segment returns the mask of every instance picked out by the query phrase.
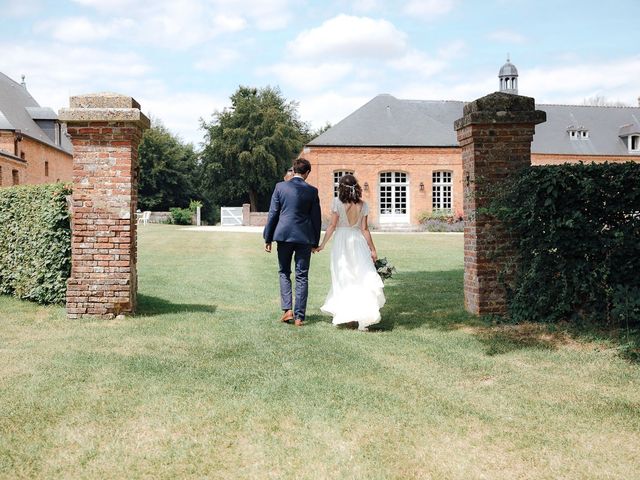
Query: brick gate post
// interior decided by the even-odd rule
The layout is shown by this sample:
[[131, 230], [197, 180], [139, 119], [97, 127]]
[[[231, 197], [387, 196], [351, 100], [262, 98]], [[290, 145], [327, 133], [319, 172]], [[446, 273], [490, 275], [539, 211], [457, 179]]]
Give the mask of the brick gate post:
[[495, 314], [502, 315], [506, 313], [506, 297], [503, 283], [499, 281], [499, 274], [514, 253], [511, 242], [499, 221], [480, 210], [489, 204], [492, 188], [497, 188], [506, 181], [510, 175], [522, 168], [531, 165], [530, 149], [536, 124], [546, 121], [546, 112], [536, 110], [533, 98], [499, 92], [495, 92], [465, 105], [462, 118], [455, 122], [458, 140], [462, 149], [465, 224], [464, 233], [464, 288], [465, 308], [471, 313], [479, 315]]
[[73, 145], [72, 244], [72, 269], [67, 288], [67, 314], [70, 319], [88, 316], [111, 318], [122, 313], [133, 313], [136, 305], [137, 285], [136, 261], [137, 257], [136, 225], [138, 148], [143, 130], [149, 127], [149, 120], [141, 113], [139, 104], [132, 97], [111, 93], [71, 96], [70, 107], [59, 111], [59, 120], [65, 122]]

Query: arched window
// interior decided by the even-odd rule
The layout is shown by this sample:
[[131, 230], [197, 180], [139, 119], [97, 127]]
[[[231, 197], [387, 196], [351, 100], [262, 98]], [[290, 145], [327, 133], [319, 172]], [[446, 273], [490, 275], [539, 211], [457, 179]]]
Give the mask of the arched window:
[[433, 212], [450, 214], [452, 210], [452, 171], [434, 171], [432, 175], [432, 210]]
[[334, 171], [334, 178], [333, 176], [334, 182], [334, 197], [338, 197], [338, 190], [339, 182], [343, 175], [349, 174], [353, 175], [355, 171], [347, 170], [340, 170], [338, 171]]

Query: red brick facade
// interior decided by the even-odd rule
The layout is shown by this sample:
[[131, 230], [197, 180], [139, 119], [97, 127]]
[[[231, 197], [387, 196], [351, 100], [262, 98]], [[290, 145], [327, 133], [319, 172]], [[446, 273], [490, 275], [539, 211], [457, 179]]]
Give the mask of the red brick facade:
[[434, 171], [446, 171], [452, 173], [452, 182], [453, 212], [462, 215], [462, 165], [459, 148], [406, 147], [322, 147], [307, 147], [301, 155], [312, 163], [312, 169], [308, 181], [319, 188], [323, 216], [328, 216], [334, 193], [334, 171], [353, 171], [364, 190], [363, 196], [370, 206], [370, 222], [375, 225], [380, 222], [379, 208], [380, 196], [380, 174], [384, 172], [402, 172], [407, 174], [408, 192], [408, 222], [417, 225], [421, 214], [432, 212], [432, 175]]
[[60, 119], [67, 122], [74, 149], [72, 229], [72, 270], [67, 289], [67, 313], [70, 318], [89, 316], [108, 318], [135, 311], [137, 288], [136, 258], [137, 254], [135, 212], [137, 204], [137, 175], [138, 147], [143, 129], [149, 126], [149, 120], [140, 113], [139, 104], [130, 97], [111, 94], [99, 94], [71, 98], [71, 108], [61, 110]]
[[[20, 135], [21, 140], [16, 143], [16, 134], [12, 131], [0, 131], [0, 151], [5, 155], [0, 155], [0, 166], [2, 170], [2, 176], [0, 186], [9, 186], [14, 185], [13, 170], [18, 169], [19, 184], [35, 184], [52, 183], [60, 181], [67, 182], [71, 181], [73, 160], [71, 154], [41, 142], [26, 135]], [[15, 163], [8, 160], [13, 156], [23, 161]]]

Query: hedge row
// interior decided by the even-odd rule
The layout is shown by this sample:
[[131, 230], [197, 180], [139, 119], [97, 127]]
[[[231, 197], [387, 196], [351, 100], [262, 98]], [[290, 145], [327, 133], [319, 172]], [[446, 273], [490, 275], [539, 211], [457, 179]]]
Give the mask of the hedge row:
[[66, 282], [70, 274], [71, 264], [71, 239], [70, 218], [65, 197], [71, 194], [70, 186], [62, 184], [47, 184], [10, 187], [0, 189], [0, 293], [45, 304], [52, 303], [61, 303], [65, 300]]
[[529, 320], [551, 322], [562, 320], [588, 319], [602, 322], [640, 325], [640, 163], [627, 162], [623, 164], [569, 164], [557, 166], [538, 166], [525, 169], [504, 186], [493, 205], [491, 213], [502, 219], [518, 245], [514, 270], [504, 277], [512, 279], [507, 286], [510, 315], [516, 321]]

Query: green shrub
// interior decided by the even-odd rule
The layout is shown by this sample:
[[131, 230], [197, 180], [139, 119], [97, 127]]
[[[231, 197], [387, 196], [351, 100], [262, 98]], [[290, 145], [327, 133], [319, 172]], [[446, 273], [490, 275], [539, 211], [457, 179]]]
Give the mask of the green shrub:
[[192, 220], [193, 212], [188, 208], [171, 208], [170, 210], [172, 223], [179, 225], [192, 225]]
[[0, 293], [7, 294], [44, 304], [64, 302], [66, 294], [66, 282], [70, 274], [71, 264], [71, 239], [70, 218], [65, 197], [71, 194], [70, 186], [62, 184], [48, 184], [10, 187], [0, 189]]
[[529, 167], [502, 185], [489, 212], [502, 220], [515, 242], [516, 254], [512, 272], [503, 272], [507, 289], [510, 314], [515, 320], [529, 320], [553, 322], [561, 320], [580, 319], [619, 324], [640, 325], [640, 163], [627, 162], [623, 164], [581, 164]]

